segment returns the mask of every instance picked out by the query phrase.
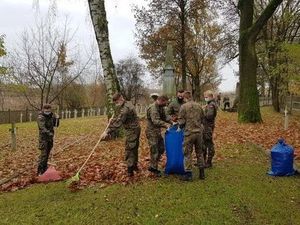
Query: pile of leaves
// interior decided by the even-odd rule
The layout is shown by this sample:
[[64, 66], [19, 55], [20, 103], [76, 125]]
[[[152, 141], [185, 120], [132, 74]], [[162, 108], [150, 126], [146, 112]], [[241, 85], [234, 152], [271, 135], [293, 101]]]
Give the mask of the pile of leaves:
[[[224, 147], [250, 142], [258, 145], [267, 150], [271, 148], [277, 141], [281, 137], [285, 139], [287, 143], [293, 146], [297, 155], [300, 153], [300, 121], [296, 119], [291, 120], [287, 131], [283, 129], [283, 116], [279, 114], [267, 113], [264, 116], [264, 123], [258, 124], [238, 124], [236, 113], [220, 113], [216, 122], [215, 135], [215, 142], [217, 155], [215, 160], [223, 160], [225, 157], [222, 152]], [[124, 160], [124, 140], [121, 138], [100, 143], [95, 152], [80, 174], [80, 180], [78, 183], [71, 185], [71, 189], [79, 189], [99, 183], [104, 186], [115, 183], [126, 184], [154, 178], [147, 170], [149, 163], [149, 148], [145, 133], [146, 122], [142, 120], [142, 129], [139, 152], [139, 170], [132, 179], [127, 176], [127, 169]], [[62, 129], [57, 131], [54, 150], [55, 154], [51, 162], [55, 164], [56, 170], [60, 171], [64, 180], [66, 180], [75, 175], [75, 174], [97, 142], [101, 133], [106, 125], [106, 119], [96, 118], [88, 121], [75, 122], [77, 127], [79, 123], [83, 127], [81, 131], [74, 132], [74, 127], [70, 121], [66, 126], [62, 121]], [[34, 136], [31, 128], [23, 128], [18, 130], [18, 149], [13, 153], [7, 144], [1, 149], [0, 156], [0, 191], [14, 191], [32, 184], [36, 182], [36, 173], [39, 151], [37, 147], [38, 140], [36, 131]], [[166, 160], [164, 156], [160, 163], [163, 169]], [[4, 180], [6, 182], [1, 185]]]

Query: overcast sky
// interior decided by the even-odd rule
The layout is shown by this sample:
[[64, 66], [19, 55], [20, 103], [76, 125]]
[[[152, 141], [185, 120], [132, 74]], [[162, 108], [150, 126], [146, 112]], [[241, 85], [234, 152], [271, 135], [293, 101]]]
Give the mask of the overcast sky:
[[[134, 28], [135, 20], [131, 8], [132, 4], [136, 4], [141, 5], [145, 4], [143, 0], [106, 0], [106, 9], [109, 23], [110, 43], [114, 62], [129, 55], [138, 55], [138, 50], [135, 44], [134, 35]], [[8, 51], [13, 48], [21, 33], [25, 28], [33, 25], [36, 14], [36, 11], [33, 7], [34, 0], [0, 0], [1, 4], [0, 11], [0, 34], [6, 34], [5, 43]], [[88, 8], [85, 0], [57, 0], [57, 11], [61, 18], [65, 15], [69, 17], [70, 23], [73, 29], [77, 29], [76, 35], [78, 40], [83, 43], [92, 43], [95, 38], [88, 12]], [[220, 86], [220, 91], [229, 91], [234, 90], [237, 79], [234, 75], [234, 70], [237, 70], [236, 62], [235, 64], [225, 66], [220, 72], [223, 80]], [[43, 16], [48, 12], [48, 4], [50, 0], [39, 0], [40, 4], [40, 11]]]

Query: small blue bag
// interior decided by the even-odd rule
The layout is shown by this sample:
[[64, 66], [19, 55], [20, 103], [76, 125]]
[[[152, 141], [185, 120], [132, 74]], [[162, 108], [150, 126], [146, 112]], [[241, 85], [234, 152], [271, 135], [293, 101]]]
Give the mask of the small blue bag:
[[271, 161], [272, 159], [271, 165], [271, 169], [268, 173], [269, 175], [276, 176], [289, 176], [294, 175], [295, 171], [293, 167], [294, 153], [293, 147], [290, 146], [285, 143], [284, 139], [279, 139], [277, 144], [272, 147], [271, 152]]
[[165, 142], [167, 161], [165, 171], [166, 174], [181, 174], [179, 175], [185, 174], [184, 165], [183, 145], [184, 137], [184, 133], [182, 129], [180, 132], [175, 131], [177, 130], [177, 126], [172, 126], [166, 133], [165, 138]]

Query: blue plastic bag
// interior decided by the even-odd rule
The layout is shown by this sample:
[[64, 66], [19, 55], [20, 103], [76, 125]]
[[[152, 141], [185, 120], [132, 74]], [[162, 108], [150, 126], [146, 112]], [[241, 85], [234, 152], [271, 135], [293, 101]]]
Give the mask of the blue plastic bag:
[[184, 138], [184, 133], [182, 129], [180, 132], [175, 131], [177, 130], [177, 126], [172, 126], [166, 133], [165, 138], [165, 142], [167, 161], [165, 171], [166, 174], [181, 174], [181, 175], [185, 173], [184, 166], [183, 144]]
[[276, 176], [289, 176], [294, 175], [295, 171], [293, 167], [294, 153], [294, 152], [293, 148], [285, 143], [284, 139], [279, 139], [277, 144], [272, 147], [271, 152], [271, 161], [272, 159], [271, 165], [271, 169], [268, 173], [269, 175]]

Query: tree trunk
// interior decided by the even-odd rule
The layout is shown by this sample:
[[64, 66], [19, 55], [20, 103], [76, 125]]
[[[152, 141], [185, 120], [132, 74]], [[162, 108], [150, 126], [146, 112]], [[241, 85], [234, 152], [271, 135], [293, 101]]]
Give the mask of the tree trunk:
[[256, 73], [257, 67], [257, 59], [255, 49], [255, 42], [252, 40], [245, 39], [247, 40], [240, 40], [240, 61], [239, 65], [240, 77], [240, 100], [239, 107], [238, 111], [239, 117], [238, 116], [240, 122], [262, 122], [260, 111], [259, 102], [259, 97], [257, 87]]
[[105, 5], [104, 0], [88, 0], [89, 7], [90, 11], [90, 14], [94, 28], [95, 33], [98, 46], [100, 54], [102, 69], [103, 67], [103, 74], [105, 82], [107, 95], [107, 100], [108, 116], [110, 117], [113, 113], [113, 106], [112, 97], [115, 92], [120, 90], [111, 54], [110, 46], [109, 41], [108, 22], [106, 16]]
[[257, 87], [257, 57], [255, 49], [255, 45], [256, 39], [259, 33], [272, 15], [282, 0], [274, 0], [270, 1], [268, 5], [264, 10], [257, 20], [253, 23], [254, 0], [240, 0], [238, 6], [240, 13], [240, 26], [239, 49], [239, 58], [240, 92], [240, 101], [238, 107], [238, 118], [239, 122], [252, 122], [250, 123], [262, 122], [260, 111], [259, 102], [259, 97]]
[[276, 77], [272, 77], [270, 80], [270, 84], [272, 96], [272, 105], [274, 109], [276, 112], [280, 112], [280, 107], [279, 94], [278, 83], [278, 79]]
[[194, 92], [193, 95], [194, 99], [196, 102], [200, 102], [201, 96], [200, 84], [200, 80], [199, 75], [195, 75], [197, 76], [192, 76], [193, 81], [194, 85], [193, 84], [194, 88]]
[[186, 73], [187, 62], [186, 61], [186, 14], [186, 5], [185, 1], [181, 1], [180, 3], [181, 15], [180, 13], [181, 27], [181, 47], [180, 51], [181, 57], [181, 73], [182, 87], [184, 90], [187, 88]]

